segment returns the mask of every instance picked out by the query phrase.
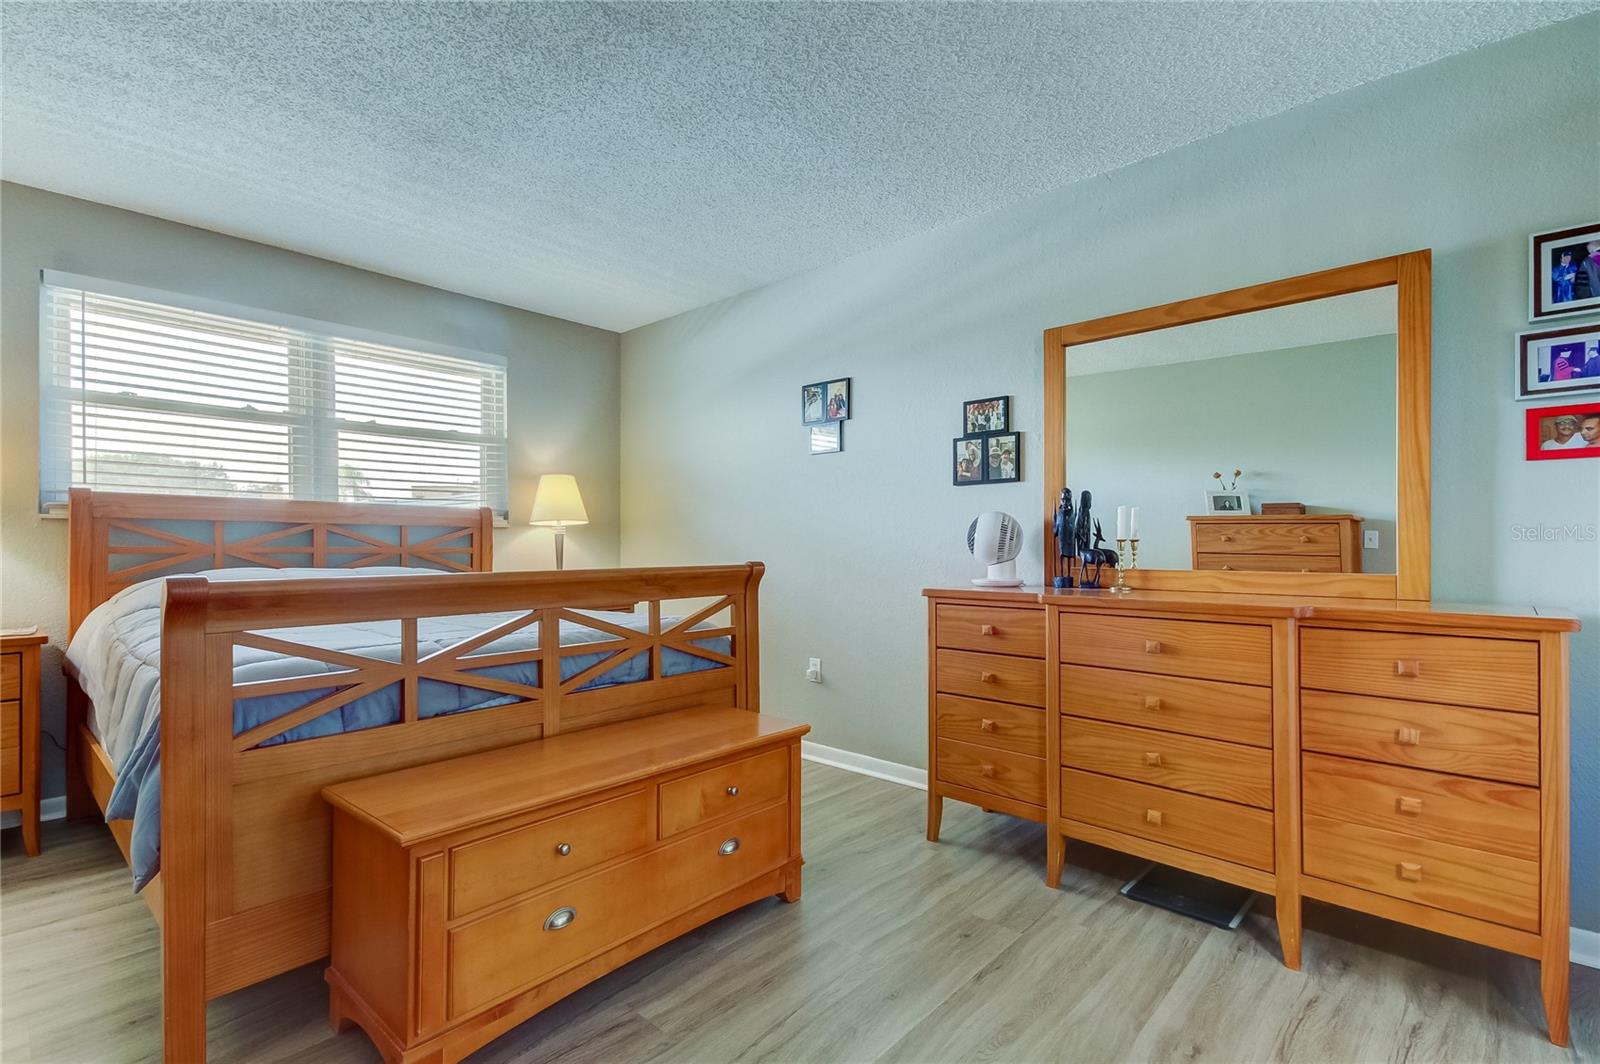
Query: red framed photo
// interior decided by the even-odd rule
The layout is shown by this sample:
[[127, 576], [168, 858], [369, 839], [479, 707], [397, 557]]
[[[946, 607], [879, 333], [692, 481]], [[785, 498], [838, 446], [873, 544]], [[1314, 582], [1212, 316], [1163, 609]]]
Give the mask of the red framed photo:
[[1526, 460], [1547, 460], [1600, 458], [1600, 397], [1593, 402], [1527, 409], [1526, 414]]

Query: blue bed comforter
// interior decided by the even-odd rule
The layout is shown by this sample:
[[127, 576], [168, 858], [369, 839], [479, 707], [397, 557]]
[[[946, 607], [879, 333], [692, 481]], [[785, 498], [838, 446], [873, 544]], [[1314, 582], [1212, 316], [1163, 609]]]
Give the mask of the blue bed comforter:
[[[131, 857], [136, 890], [143, 888], [158, 872], [160, 843], [159, 678], [162, 578], [132, 585], [95, 609], [76, 632], [67, 653], [93, 706], [93, 724], [118, 776], [105, 815], [133, 821]], [[260, 633], [286, 641], [390, 662], [400, 660], [400, 622], [382, 621], [270, 630]], [[402, 710], [398, 683], [351, 701], [264, 742], [264, 746], [356, 731], [399, 721]], [[245, 647], [235, 647], [234, 682], [243, 683], [339, 672], [342, 666]], [[516, 696], [424, 678], [418, 685], [418, 714], [423, 719], [512, 703]], [[424, 658], [522, 614], [514, 612], [419, 619], [419, 654]], [[237, 735], [296, 710], [342, 686], [334, 678], [328, 687], [236, 700], [233, 706], [233, 732]], [[315, 578], [332, 580], [438, 573], [417, 568], [373, 567], [358, 569], [221, 569], [196, 573], [214, 581]], [[614, 634], [563, 620], [562, 645], [599, 644], [593, 653], [573, 654], [562, 658], [562, 679], [569, 678], [614, 654], [603, 646]], [[598, 674], [580, 689], [636, 682], [647, 677], [649, 655], [637, 654]], [[533, 649], [540, 639], [536, 622], [473, 651], [478, 655]], [[661, 654], [664, 676], [723, 667], [715, 661], [670, 649]], [[539, 662], [530, 661], [470, 671], [527, 685], [539, 684]], [[595, 613], [609, 624], [643, 630], [647, 619], [632, 613]], [[696, 644], [723, 654], [730, 651], [727, 637], [711, 637]]]

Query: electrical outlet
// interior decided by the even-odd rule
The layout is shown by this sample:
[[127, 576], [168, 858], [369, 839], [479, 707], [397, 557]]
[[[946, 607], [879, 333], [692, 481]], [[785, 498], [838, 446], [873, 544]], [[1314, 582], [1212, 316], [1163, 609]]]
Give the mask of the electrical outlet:
[[809, 659], [805, 675], [806, 680], [810, 682], [820, 684], [823, 682], [822, 675], [822, 660], [816, 656]]
[[1367, 549], [1377, 549], [1380, 545], [1380, 533], [1376, 530], [1366, 530], [1364, 533], [1364, 547]]

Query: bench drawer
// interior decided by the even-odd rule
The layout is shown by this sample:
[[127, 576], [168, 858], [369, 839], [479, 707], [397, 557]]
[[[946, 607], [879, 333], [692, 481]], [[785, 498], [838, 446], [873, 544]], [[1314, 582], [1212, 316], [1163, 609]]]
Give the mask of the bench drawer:
[[1045, 651], [1045, 625], [1043, 609], [1025, 609], [947, 604], [937, 604], [935, 608], [936, 645], [941, 647], [1043, 658]]
[[1236, 555], [1212, 553], [1197, 554], [1195, 569], [1213, 571], [1269, 571], [1311, 573], [1334, 573], [1343, 571], [1343, 564], [1340, 555], [1303, 555], [1245, 554]]
[[1338, 556], [1341, 551], [1341, 525], [1324, 521], [1299, 523], [1290, 520], [1235, 522], [1225, 521], [1198, 521], [1193, 523], [1193, 549], [1199, 553], [1250, 555]]
[[786, 796], [789, 790], [790, 750], [780, 748], [663, 783], [659, 787], [661, 838], [667, 838], [706, 822]]
[[1060, 668], [1060, 697], [1062, 712], [1075, 716], [1158, 729], [1264, 747], [1271, 746], [1271, 692], [1269, 688], [1066, 664]]
[[1045, 665], [1042, 660], [955, 650], [941, 649], [936, 652], [936, 683], [938, 691], [975, 698], [1010, 702], [1043, 708], [1045, 692]]
[[1062, 773], [1061, 816], [1138, 837], [1144, 838], [1267, 871], [1273, 870], [1273, 814], [1264, 810], [1066, 768]]
[[1528, 787], [1309, 753], [1303, 756], [1303, 809], [1308, 814], [1529, 860], [1539, 858], [1539, 790]]
[[1368, 760], [1533, 786], [1538, 784], [1539, 756], [1538, 718], [1532, 715], [1312, 691], [1302, 691], [1302, 749]]
[[1088, 616], [1063, 611], [1060, 623], [1060, 655], [1062, 662], [1258, 685], [1271, 685], [1271, 632], [1267, 626], [1243, 624], [1102, 615]]
[[1539, 930], [1539, 863], [1307, 814], [1304, 818], [1304, 872], [1309, 875], [1531, 932]]
[[1531, 713], [1539, 711], [1539, 663], [1536, 643], [1488, 638], [1307, 628], [1302, 630], [1300, 646], [1301, 682], [1304, 687], [1394, 698], [1445, 703]]
[[[639, 857], [541, 893], [452, 930], [448, 935], [449, 1015], [453, 1019], [552, 975], [611, 944], [619, 943], [666, 918], [711, 899], [782, 864], [788, 856], [788, 805], [784, 803], [730, 822], [721, 829], [700, 832]], [[558, 927], [556, 915], [570, 909], [570, 920]]]
[[1046, 803], [1045, 758], [988, 748], [942, 738], [937, 744], [938, 778], [942, 782], [1042, 807]]
[[644, 847], [656, 840], [649, 792], [642, 790], [596, 805], [458, 846], [451, 850], [450, 877], [450, 912], [455, 918]]
[[1061, 763], [1072, 768], [1268, 809], [1273, 806], [1273, 786], [1270, 750], [1140, 728], [1065, 717], [1061, 721]]
[[983, 747], [1006, 750], [1041, 758], [1045, 756], [1045, 719], [1043, 710], [1004, 703], [939, 694], [936, 698], [936, 725], [938, 738], [953, 739]]

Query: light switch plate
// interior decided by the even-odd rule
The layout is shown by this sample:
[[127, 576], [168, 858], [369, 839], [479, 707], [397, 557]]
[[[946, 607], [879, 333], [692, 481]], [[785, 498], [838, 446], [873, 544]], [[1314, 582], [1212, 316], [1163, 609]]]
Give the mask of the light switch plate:
[[1366, 530], [1364, 533], [1364, 547], [1367, 549], [1377, 549], [1380, 545], [1380, 533], [1376, 530]]

